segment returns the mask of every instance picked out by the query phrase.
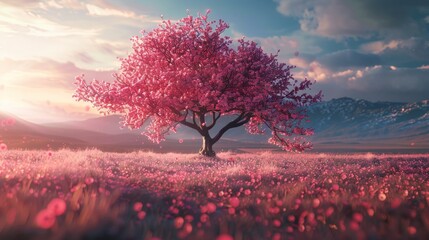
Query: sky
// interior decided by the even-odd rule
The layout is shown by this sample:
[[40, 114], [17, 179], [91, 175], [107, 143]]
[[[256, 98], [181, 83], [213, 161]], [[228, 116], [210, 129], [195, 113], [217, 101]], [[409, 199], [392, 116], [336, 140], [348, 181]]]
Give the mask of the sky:
[[325, 100], [342, 97], [349, 97], [377, 101], [414, 102], [429, 98], [429, 0], [233, 0], [152, 0], [0, 0], [0, 112], [7, 112], [29, 121], [40, 123], [80, 120], [98, 116], [97, 111], [88, 107], [88, 103], [76, 102], [72, 97], [75, 87], [73, 83], [76, 75], [85, 74], [86, 78], [113, 81], [112, 73], [121, 66], [118, 58], [127, 56], [131, 49], [130, 38], [157, 27], [163, 19], [177, 20], [190, 14], [195, 15], [211, 10], [210, 19], [224, 19], [230, 26], [225, 34], [237, 39], [244, 37], [258, 43], [267, 53], [275, 53], [280, 50], [278, 57], [280, 61], [297, 67], [292, 71], [297, 79], [308, 78], [314, 80], [313, 91], [323, 90]]

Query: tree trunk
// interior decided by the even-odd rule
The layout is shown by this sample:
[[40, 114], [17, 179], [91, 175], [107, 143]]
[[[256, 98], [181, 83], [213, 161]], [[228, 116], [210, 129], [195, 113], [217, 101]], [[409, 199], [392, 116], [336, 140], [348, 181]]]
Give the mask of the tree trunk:
[[213, 141], [210, 137], [211, 136], [203, 136], [202, 139], [202, 146], [199, 151], [199, 154], [204, 156], [213, 157], [216, 155], [214, 151], [213, 150], [213, 146], [214, 142]]

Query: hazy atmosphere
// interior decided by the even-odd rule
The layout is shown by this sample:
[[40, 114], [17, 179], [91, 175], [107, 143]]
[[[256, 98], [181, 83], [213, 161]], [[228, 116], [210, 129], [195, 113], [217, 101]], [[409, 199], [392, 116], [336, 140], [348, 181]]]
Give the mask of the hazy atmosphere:
[[369, 239], [429, 239], [429, 0], [243, 0], [0, 0], [0, 239], [39, 240], [63, 239], [192, 240]]
[[164, 19], [177, 20], [189, 14], [205, 13], [207, 9], [211, 9], [210, 19], [224, 19], [230, 26], [226, 34], [236, 39], [244, 37], [256, 41], [267, 52], [275, 53], [280, 49], [279, 60], [297, 66], [293, 72], [298, 79], [307, 78], [317, 81], [312, 89], [324, 91], [324, 100], [346, 96], [374, 101], [414, 102], [429, 98], [429, 39], [429, 2], [424, 0], [399, 1], [383, 0], [342, 1], [338, 0], [313, 1], [309, 0], [237, 1], [115, 1], [99, 0], [89, 1], [67, 0], [57, 1], [17, 0], [1, 0], [0, 8], [0, 109], [32, 122], [51, 122], [86, 119], [97, 116], [97, 111], [80, 102], [75, 102], [71, 97], [75, 88], [73, 84], [76, 75], [84, 73], [88, 79], [110, 80], [112, 73], [120, 67], [118, 57], [124, 57], [130, 52], [131, 46], [129, 39], [133, 36], [140, 35], [140, 30], [153, 30]]

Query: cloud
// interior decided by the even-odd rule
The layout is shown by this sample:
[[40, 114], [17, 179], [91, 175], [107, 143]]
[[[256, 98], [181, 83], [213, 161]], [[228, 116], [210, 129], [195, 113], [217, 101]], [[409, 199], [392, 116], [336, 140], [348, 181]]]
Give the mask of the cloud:
[[350, 69], [340, 72], [334, 73], [328, 77], [326, 81], [319, 82], [313, 87], [317, 90], [323, 90], [326, 99], [342, 97], [346, 96], [374, 101], [384, 101], [411, 102], [423, 100], [428, 98], [427, 92], [429, 92], [429, 78], [426, 70], [421, 68], [417, 69], [413, 68], [398, 68], [392, 69], [391, 66], [375, 66], [370, 67]]
[[309, 64], [304, 58], [298, 57], [292, 57], [294, 58], [290, 58], [288, 61], [289, 64], [297, 67], [298, 68], [304, 69], [308, 68]]
[[[265, 52], [274, 54], [278, 54], [278, 59], [282, 62], [289, 63], [291, 58], [296, 58], [300, 56], [304, 56], [318, 54], [323, 50], [316, 44], [315, 39], [309, 37], [304, 33], [294, 33], [289, 36], [285, 36], [283, 35], [279, 36], [261, 37], [254, 37], [246, 38], [250, 40], [255, 41]], [[234, 39], [239, 39], [246, 36], [234, 30], [233, 33]], [[293, 65], [299, 65], [295, 63], [290, 63]], [[294, 61], [298, 61], [297, 59]]]
[[[298, 66], [293, 71], [295, 79], [302, 79], [307, 78], [311, 80], [316, 80], [316, 84], [312, 87], [314, 92], [322, 90], [326, 100], [346, 96], [376, 101], [413, 102], [428, 99], [429, 85], [429, 76], [427, 72], [429, 68], [427, 64], [416, 67], [403, 67], [396, 65], [386, 64], [380, 65], [380, 60], [369, 54], [359, 54], [349, 51], [345, 55], [342, 51], [312, 60], [301, 57], [297, 57], [289, 59], [289, 64]], [[370, 60], [375, 58], [376, 61]], [[350, 59], [346, 58], [350, 55]]]
[[397, 49], [399, 45], [400, 45], [402, 41], [398, 40], [391, 40], [387, 42], [381, 41], [377, 41], [364, 44], [361, 47], [362, 50], [366, 52], [375, 53], [380, 53], [388, 49]]
[[347, 50], [342, 50], [335, 52], [327, 54], [319, 58], [319, 61], [324, 65], [331, 69], [341, 69], [353, 67], [361, 67], [372, 66], [381, 64], [381, 59], [377, 55], [369, 53], [361, 53], [354, 50], [346, 49]]
[[63, 63], [48, 59], [38, 60], [20, 60], [4, 59], [0, 61], [0, 77], [4, 84], [24, 87], [28, 87], [30, 89], [35, 89], [58, 88], [64, 90], [70, 90], [74, 89], [74, 84], [73, 84], [75, 76], [82, 74], [106, 80], [113, 80], [112, 71], [99, 71], [82, 69], [77, 67], [74, 63], [70, 62]]
[[96, 34], [98, 30], [85, 28], [78, 28], [65, 25], [59, 23], [48, 19], [35, 11], [33, 9], [36, 5], [28, 9], [23, 7], [18, 7], [6, 5], [0, 3], [1, 10], [0, 11], [0, 31], [8, 33], [13, 33], [45, 37], [63, 37], [72, 35], [87, 36], [92, 36]]
[[103, 39], [95, 39], [94, 41], [98, 48], [102, 51], [111, 55], [116, 56], [125, 56], [128, 52], [130, 49], [130, 43], [127, 41], [121, 41], [123, 42], [115, 41], [107, 41]]
[[333, 73], [332, 76], [334, 78], [338, 78], [350, 76], [350, 75], [354, 74], [354, 71], [350, 69], [349, 69], [342, 71]]
[[113, 5], [103, 0], [88, 1], [84, 2], [76, 0], [40, 1], [0, 1], [0, 31], [2, 35], [0, 42], [0, 58], [27, 59], [48, 58], [63, 62], [72, 61], [79, 66], [89, 68], [116, 68], [120, 65], [116, 57], [125, 57], [131, 48], [130, 37], [139, 34], [142, 28], [151, 28], [159, 22], [159, 17], [153, 18], [149, 16], [138, 14], [135, 10]]
[[88, 79], [96, 78], [102, 80], [113, 81], [112, 71], [97, 71], [78, 68], [74, 63], [69, 62], [63, 63], [47, 59], [39, 60], [18, 60], [4, 59], [0, 61], [0, 78], [2, 81], [3, 91], [0, 105], [2, 109], [20, 116], [24, 116], [27, 120], [42, 121], [54, 121], [62, 119], [77, 119], [84, 114], [95, 114], [84, 111], [87, 103], [75, 102], [72, 96], [76, 87], [73, 83], [76, 75], [85, 74]]
[[259, 41], [259, 42], [264, 50], [268, 52], [276, 52], [280, 49], [288, 50], [293, 52], [297, 50], [299, 46], [299, 44], [297, 40], [293, 38], [285, 36], [271, 36], [273, 37], [261, 38], [252, 38], [255, 40]]
[[74, 103], [63, 101], [64, 102], [45, 100], [47, 101], [23, 101], [28, 107], [34, 110], [31, 117], [33, 121], [50, 123], [48, 122], [55, 122], [86, 119], [101, 116], [95, 111], [97, 110], [90, 108], [88, 109], [85, 107], [90, 105], [83, 103]]
[[427, 38], [419, 37], [409, 37], [411, 38], [399, 39], [395, 39], [383, 41], [377, 41], [364, 44], [359, 48], [366, 53], [373, 53], [379, 55], [385, 65], [394, 65], [412, 67], [421, 66], [419, 65], [427, 64], [429, 53], [429, 41]]
[[85, 63], [91, 63], [95, 62], [94, 58], [92, 57], [88, 54], [84, 52], [80, 52], [75, 54], [75, 58], [80, 60], [81, 61]]
[[117, 9], [109, 8], [104, 8], [94, 5], [90, 4], [86, 4], [86, 7], [90, 15], [101, 16], [116, 16], [128, 18], [135, 18], [136, 16], [133, 12], [127, 11], [122, 11]]
[[407, 1], [393, 0], [365, 0], [355, 1], [333, 0], [275, 0], [278, 4], [277, 10], [285, 16], [298, 17], [301, 30], [322, 36], [332, 38], [357, 37], [367, 37], [377, 33], [390, 34], [399, 34], [403, 33], [408, 34], [421, 32], [420, 28], [424, 20], [416, 17], [423, 11], [429, 10], [429, 3], [424, 0], [413, 0]]
[[31, 6], [29, 7], [36, 6], [40, 1], [38, 0], [2, 0], [2, 3], [7, 4], [5, 5], [16, 6], [23, 7], [21, 6], [27, 7]]
[[318, 62], [316, 61], [314, 61], [310, 63], [309, 66], [307, 73], [308, 78], [314, 80], [319, 81], [323, 81], [327, 80], [330, 75], [332, 74], [330, 70]]
[[141, 20], [148, 20], [156, 22], [161, 22], [162, 20], [161, 19], [157, 20], [150, 19], [148, 16], [143, 15], [139, 15], [134, 12], [126, 10], [111, 6], [99, 6], [92, 4], [86, 4], [86, 8], [89, 14], [94, 16], [111, 17], [118, 17], [134, 19]]

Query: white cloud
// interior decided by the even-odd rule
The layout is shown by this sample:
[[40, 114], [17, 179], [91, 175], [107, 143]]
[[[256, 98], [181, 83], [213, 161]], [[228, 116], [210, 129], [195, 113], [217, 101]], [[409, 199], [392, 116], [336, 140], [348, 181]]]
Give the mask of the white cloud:
[[84, 109], [87, 103], [77, 102], [72, 98], [75, 89], [74, 80], [76, 75], [85, 74], [90, 79], [96, 78], [100, 80], [113, 81], [112, 71], [96, 71], [79, 68], [74, 64], [69, 62], [63, 63], [47, 59], [43, 60], [18, 60], [4, 59], [0, 61], [0, 77], [3, 88], [0, 100], [0, 109], [17, 115], [31, 121], [54, 121], [86, 118], [90, 115], [94, 116], [95, 112], [88, 112]]
[[299, 45], [297, 40], [286, 36], [271, 36], [273, 37], [261, 38], [258, 39], [261, 44], [262, 48], [266, 48], [263, 50], [270, 52], [275, 52], [280, 49], [290, 50], [295, 51], [298, 49]]
[[40, 8], [47, 10], [47, 9], [52, 8], [56, 9], [60, 9], [64, 8], [59, 2], [51, 0], [52, 1], [40, 2], [39, 3]]
[[[120, 66], [117, 57], [125, 57], [131, 48], [130, 37], [138, 34], [141, 29], [155, 26], [159, 17], [153, 18], [111, 5], [102, 0], [93, 1], [89, 4], [85, 4], [78, 0], [40, 1], [29, 1], [23, 0], [18, 4], [0, 2], [0, 32], [2, 36], [0, 40], [0, 58], [26, 59], [49, 58], [59, 61], [73, 61], [81, 67], [102, 68], [116, 68]], [[98, 18], [105, 16], [102, 22]], [[86, 6], [90, 5], [90, 11]]]
[[[349, 6], [346, 1], [336, 0], [321, 0], [317, 1], [307, 0], [277, 0], [279, 4], [277, 10], [281, 13], [287, 16], [293, 16], [298, 17], [301, 28], [301, 30], [315, 34], [334, 38], [346, 36], [365, 35], [369, 33], [370, 26], [360, 19], [354, 9]], [[366, 27], [362, 27], [366, 24]]]
[[313, 87], [315, 91], [322, 90], [326, 98], [325, 99], [335, 98], [347, 96], [355, 98], [359, 98], [374, 101], [386, 101], [409, 102], [419, 101], [428, 98], [427, 92], [429, 92], [429, 79], [427, 73], [427, 68], [423, 67], [418, 69], [401, 67], [393, 71], [389, 66], [383, 66], [377, 65], [370, 67], [349, 69], [345, 71], [332, 74], [324, 81], [317, 82]]
[[331, 76], [335, 78], [340, 77], [344, 77], [352, 75], [354, 72], [353, 70], [349, 69], [346, 70], [334, 73], [334, 74]]
[[299, 44], [297, 40], [291, 37], [283, 36], [271, 36], [273, 37], [259, 38], [253, 38], [249, 39], [252, 40], [258, 43], [265, 52], [275, 54], [279, 51], [279, 60], [282, 62], [287, 62], [289, 58], [293, 56], [294, 53], [298, 51], [299, 47]]
[[288, 61], [289, 64], [298, 67], [296, 68], [300, 68], [303, 69], [308, 68], [309, 64], [306, 60], [300, 57], [292, 57], [294, 58], [290, 58]]
[[88, 28], [78, 28], [72, 27], [55, 22], [48, 19], [39, 14], [35, 11], [6, 5], [0, 3], [0, 31], [8, 33], [22, 34], [43, 37], [63, 37], [72, 35], [87, 36], [92, 36], [97, 34], [97, 30]]
[[[420, 19], [416, 19], [415, 14], [420, 12], [424, 9], [429, 9], [428, 4], [423, 1], [414, 2], [412, 5], [405, 1], [397, 1], [393, 3], [389, 0], [366, 0], [354, 1], [332, 0], [275, 0], [278, 4], [277, 10], [285, 16], [289, 16], [298, 17], [301, 28], [301, 30], [325, 37], [333, 38], [356, 37], [365, 37], [372, 36], [378, 33], [408, 34], [412, 33], [419, 34], [421, 31], [419, 24]], [[405, 31], [398, 31], [400, 29]]]
[[108, 41], [104, 39], [98, 38], [99, 39], [94, 39], [94, 42], [100, 50], [105, 52], [114, 56], [125, 56], [130, 49], [130, 45], [131, 43], [127, 41]]
[[382, 41], [378, 41], [367, 43], [361, 46], [361, 49], [366, 52], [375, 53], [377, 54], [382, 52], [388, 49], [397, 49], [402, 43], [402, 41], [400, 40], [391, 40], [386, 42]]
[[323, 81], [328, 80], [329, 76], [332, 74], [330, 70], [326, 68], [318, 62], [316, 61], [314, 61], [310, 63], [309, 66], [307, 73], [309, 79], [319, 81]]
[[133, 12], [111, 8], [104, 8], [96, 5], [90, 4], [86, 4], [86, 8], [87, 10], [90, 15], [99, 16], [114, 16], [127, 18], [136, 19], [143, 19], [146, 17], [142, 16], [139, 16]]
[[416, 69], [425, 70], [429, 70], [429, 65], [423, 65], [419, 67]]
[[400, 39], [395, 39], [383, 41], [377, 41], [364, 44], [359, 48], [363, 51], [368, 53], [377, 54], [381, 60], [385, 65], [404, 66], [412, 67], [414, 66], [425, 65], [428, 63], [429, 49], [429, 39], [422, 37], [412, 37], [408, 38]]
[[[316, 44], [314, 39], [309, 37], [306, 33], [294, 33], [289, 36], [281, 36], [259, 37], [251, 37], [246, 39], [254, 41], [260, 45], [265, 52], [275, 54], [278, 52], [278, 59], [282, 62], [289, 63], [298, 67], [302, 66], [304, 58], [301, 58], [301, 62], [297, 62], [299, 59], [294, 59], [295, 63], [290, 63], [291, 58], [296, 58], [303, 55], [314, 54], [319, 53], [323, 50]], [[235, 37], [237, 37], [233, 39], [239, 39], [246, 36], [237, 32], [233, 31]]]

